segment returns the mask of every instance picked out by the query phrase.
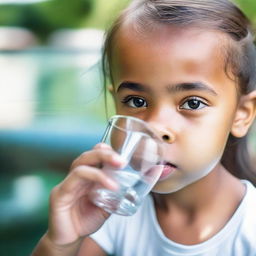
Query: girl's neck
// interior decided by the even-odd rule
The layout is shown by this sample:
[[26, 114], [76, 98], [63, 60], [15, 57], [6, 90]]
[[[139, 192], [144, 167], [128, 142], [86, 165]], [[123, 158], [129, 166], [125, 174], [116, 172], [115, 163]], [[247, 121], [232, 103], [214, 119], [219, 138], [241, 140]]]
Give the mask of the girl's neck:
[[245, 193], [245, 188], [240, 181], [229, 173], [220, 165], [208, 175], [199, 181], [177, 192], [165, 195], [157, 194], [153, 195], [155, 203], [156, 215], [160, 226], [166, 237], [178, 243], [190, 245], [200, 243], [209, 239], [221, 230], [233, 215], [240, 203]]
[[164, 210], [168, 211], [175, 207], [176, 208], [186, 212], [191, 212], [199, 211], [216, 204], [219, 204], [227, 198], [230, 197], [234, 198], [239, 203], [243, 197], [245, 189], [241, 182], [236, 178], [229, 173], [223, 166], [219, 164], [213, 171], [206, 176], [200, 180], [176, 192], [168, 194], [160, 194], [154, 193], [153, 195], [155, 202], [156, 207], [158, 207]]

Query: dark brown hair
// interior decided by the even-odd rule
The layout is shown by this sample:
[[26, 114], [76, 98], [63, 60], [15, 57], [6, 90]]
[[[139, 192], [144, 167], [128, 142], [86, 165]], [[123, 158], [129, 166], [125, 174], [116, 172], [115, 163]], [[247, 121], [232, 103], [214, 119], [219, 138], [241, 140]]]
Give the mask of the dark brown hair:
[[[256, 53], [255, 46], [253, 42], [253, 35], [250, 22], [247, 18], [237, 6], [228, 0], [134, 0], [128, 8], [124, 10], [107, 33], [103, 51], [103, 57], [102, 61], [104, 77], [108, 76], [111, 82], [113, 81], [111, 66], [112, 49], [115, 42], [115, 36], [124, 22], [131, 19], [138, 32], [143, 32], [143, 30], [148, 29], [161, 24], [172, 25], [183, 27], [193, 26], [209, 30], [219, 31], [227, 35], [230, 43], [223, 47], [223, 53], [225, 65], [225, 70], [231, 79], [235, 79], [238, 91], [238, 95], [243, 95], [255, 90], [256, 80]], [[247, 146], [247, 136], [240, 138], [236, 138], [230, 135], [222, 159], [223, 165], [233, 174], [239, 178], [251, 180], [256, 185], [256, 173], [251, 164]]]

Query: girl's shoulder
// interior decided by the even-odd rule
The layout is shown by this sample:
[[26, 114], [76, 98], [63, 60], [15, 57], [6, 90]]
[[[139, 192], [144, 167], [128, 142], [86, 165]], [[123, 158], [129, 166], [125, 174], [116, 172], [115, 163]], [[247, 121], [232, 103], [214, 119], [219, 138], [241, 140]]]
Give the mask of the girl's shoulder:
[[246, 193], [238, 209], [236, 215], [240, 215], [241, 223], [237, 231], [237, 237], [240, 237], [240, 241], [244, 241], [246, 247], [246, 244], [255, 244], [254, 248], [256, 249], [256, 217], [255, 219], [256, 213], [256, 187], [250, 182], [246, 180], [242, 180], [242, 183], [245, 184], [246, 188]]
[[242, 180], [242, 182], [246, 187], [246, 193], [243, 200], [242, 199], [241, 205], [244, 205], [245, 211], [249, 206], [250, 210], [249, 213], [251, 213], [251, 209], [252, 210], [256, 211], [256, 188], [250, 181], [246, 180]]
[[[243, 200], [242, 201], [240, 206], [239, 207], [243, 208], [243, 215], [244, 215], [251, 220], [253, 219], [256, 225], [256, 217], [255, 219], [256, 213], [256, 188], [251, 182], [246, 180], [242, 180], [242, 182], [246, 187], [246, 193]], [[256, 230], [256, 227], [253, 228]]]

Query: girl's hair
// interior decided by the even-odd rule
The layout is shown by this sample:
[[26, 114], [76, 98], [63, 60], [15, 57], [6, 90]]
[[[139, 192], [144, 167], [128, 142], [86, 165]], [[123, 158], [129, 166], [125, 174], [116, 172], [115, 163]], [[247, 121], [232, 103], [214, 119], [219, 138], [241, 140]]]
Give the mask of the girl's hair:
[[[256, 54], [250, 22], [238, 7], [228, 0], [133, 0], [129, 7], [123, 11], [107, 33], [103, 51], [103, 57], [102, 62], [104, 77], [108, 77], [113, 84], [113, 79], [111, 67], [112, 59], [112, 51], [116, 36], [123, 23], [130, 20], [138, 32], [148, 29], [152, 29], [155, 26], [163, 24], [184, 27], [194, 27], [221, 32], [228, 36], [228, 43], [223, 48], [223, 52], [226, 74], [232, 79], [234, 79], [237, 86], [238, 96], [246, 94], [254, 90], [256, 83]], [[247, 136], [240, 138], [236, 138], [230, 135], [222, 159], [223, 165], [233, 174], [239, 178], [251, 180], [256, 185], [256, 173], [251, 164], [247, 146]]]

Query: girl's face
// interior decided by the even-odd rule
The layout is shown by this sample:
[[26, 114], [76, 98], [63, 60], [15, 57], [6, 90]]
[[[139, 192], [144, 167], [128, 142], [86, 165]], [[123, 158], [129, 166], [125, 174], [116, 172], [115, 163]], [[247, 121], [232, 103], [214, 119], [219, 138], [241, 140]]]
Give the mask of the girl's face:
[[133, 30], [131, 26], [126, 26], [119, 30], [117, 37], [117, 43], [113, 51], [114, 58], [112, 65], [114, 84], [114, 95], [117, 113], [137, 117], [146, 121], [152, 126], [165, 141], [164, 159], [166, 166], [160, 179], [154, 188], [154, 192], [163, 193], [174, 192], [200, 179], [220, 166], [220, 162], [233, 122], [237, 104], [237, 93], [235, 83], [225, 74], [224, 62], [221, 49], [225, 41], [225, 37], [217, 32], [208, 32], [198, 29], [181, 29], [165, 26], [141, 36]]

